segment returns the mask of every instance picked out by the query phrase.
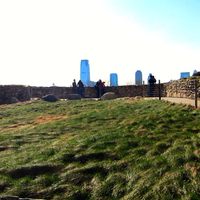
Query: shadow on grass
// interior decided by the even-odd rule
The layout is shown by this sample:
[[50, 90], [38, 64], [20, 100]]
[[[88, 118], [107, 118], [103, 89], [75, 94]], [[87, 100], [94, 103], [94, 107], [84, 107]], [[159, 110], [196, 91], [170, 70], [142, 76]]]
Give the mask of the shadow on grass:
[[12, 178], [17, 179], [27, 176], [29, 176], [33, 177], [43, 174], [50, 173], [54, 173], [61, 169], [63, 167], [60, 165], [35, 165], [33, 166], [23, 167], [15, 169], [8, 171], [7, 170], [7, 174]]
[[96, 161], [107, 160], [118, 160], [118, 157], [116, 155], [104, 152], [96, 152], [94, 153], [89, 153], [80, 155], [76, 155], [71, 153], [67, 153], [63, 155], [62, 160], [65, 163], [74, 162], [85, 163], [91, 161], [98, 160]]

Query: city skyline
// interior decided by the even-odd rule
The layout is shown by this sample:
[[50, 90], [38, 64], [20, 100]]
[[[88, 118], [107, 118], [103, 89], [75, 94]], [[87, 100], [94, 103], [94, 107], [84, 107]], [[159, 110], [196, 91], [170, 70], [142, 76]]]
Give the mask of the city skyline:
[[37, 0], [33, 1], [29, 0], [10, 0], [6, 1], [0, 1], [0, 67], [1, 71], [0, 76], [0, 84], [16, 84], [42, 86], [50, 86], [53, 84], [60, 86], [70, 86], [74, 78], [78, 80], [80, 76], [80, 60], [85, 58], [89, 60], [91, 66], [90, 79], [94, 81], [101, 79], [106, 82], [109, 81], [109, 75], [112, 71], [118, 74], [118, 85], [135, 84], [135, 71], [141, 69], [145, 83], [150, 72], [154, 74], [156, 78], [162, 82], [167, 82], [171, 80], [176, 80], [180, 78], [180, 72], [190, 72], [191, 75], [194, 70], [200, 71], [200, 61], [199, 57], [200, 53], [200, 30], [199, 25], [200, 17], [199, 13], [200, 7], [200, 1], [194, 0], [92, 0], [62, 0], [58, 1], [50, 0]]

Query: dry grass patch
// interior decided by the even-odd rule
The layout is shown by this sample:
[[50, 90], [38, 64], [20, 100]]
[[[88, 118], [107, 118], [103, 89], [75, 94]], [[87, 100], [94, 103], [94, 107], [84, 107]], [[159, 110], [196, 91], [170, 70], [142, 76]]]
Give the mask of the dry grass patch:
[[185, 166], [185, 170], [189, 172], [190, 172], [190, 173], [192, 177], [196, 177], [200, 172], [200, 164], [196, 163], [186, 163]]
[[44, 115], [37, 117], [34, 122], [34, 124], [45, 124], [51, 122], [62, 120], [67, 118], [67, 116], [63, 115]]
[[13, 124], [6, 127], [0, 128], [0, 132], [3, 131], [1, 132], [11, 131], [15, 131], [22, 130], [23, 129], [32, 127], [32, 125], [30, 124], [23, 124], [19, 123], [21, 124]]

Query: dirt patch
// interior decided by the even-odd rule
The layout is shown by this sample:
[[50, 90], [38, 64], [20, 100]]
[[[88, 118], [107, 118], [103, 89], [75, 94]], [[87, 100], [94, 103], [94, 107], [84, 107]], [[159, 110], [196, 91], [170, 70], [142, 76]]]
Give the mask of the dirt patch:
[[0, 128], [0, 131], [5, 131], [3, 132], [8, 131], [10, 131], [11, 129], [11, 131], [15, 129], [19, 130], [22, 129], [31, 127], [31, 125], [29, 124], [12, 124], [14, 125], [5, 126], [7, 127]]
[[6, 127], [0, 128], [0, 131], [6, 131], [13, 130], [17, 129], [18, 130], [26, 128], [34, 127], [35, 125], [49, 123], [49, 122], [58, 121], [64, 119], [65, 119], [68, 117], [64, 115], [43, 115], [45, 116], [40, 116], [36, 118], [33, 122], [34, 123], [28, 124], [21, 124], [23, 123], [13, 124]]
[[66, 119], [67, 117], [63, 115], [43, 115], [45, 116], [40, 116], [35, 119], [34, 124], [43, 124], [48, 123], [54, 121], [63, 120], [61, 119]]
[[196, 177], [200, 172], [200, 165], [197, 163], [186, 163], [185, 166], [186, 171], [189, 171], [192, 176], [192, 177]]
[[200, 149], [194, 151], [194, 155], [199, 158], [200, 158]]
[[11, 176], [11, 177], [16, 179], [21, 178], [26, 176], [30, 176], [34, 177], [40, 175], [50, 173], [54, 173], [61, 169], [63, 167], [59, 165], [33, 165], [35, 166], [23, 167], [19, 168], [8, 171], [7, 174]]

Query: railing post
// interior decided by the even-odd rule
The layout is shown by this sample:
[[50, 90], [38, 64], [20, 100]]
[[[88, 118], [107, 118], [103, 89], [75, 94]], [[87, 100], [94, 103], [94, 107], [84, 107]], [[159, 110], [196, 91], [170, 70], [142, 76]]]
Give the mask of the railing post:
[[146, 96], [145, 93], [145, 87], [144, 89], [145, 85], [143, 84], [145, 84], [143, 80], [142, 85], [142, 96], [145, 97]]
[[198, 103], [197, 98], [198, 100], [197, 89], [197, 80], [195, 80], [195, 85], [194, 83], [195, 89], [194, 87], [195, 91], [195, 108], [199, 107], [198, 106]]
[[161, 86], [160, 81], [159, 79], [158, 86], [159, 92], [158, 90], [159, 94], [159, 100], [161, 100]]

